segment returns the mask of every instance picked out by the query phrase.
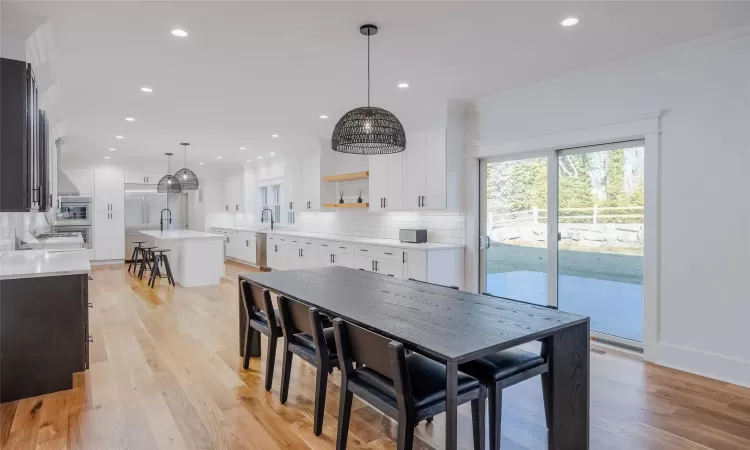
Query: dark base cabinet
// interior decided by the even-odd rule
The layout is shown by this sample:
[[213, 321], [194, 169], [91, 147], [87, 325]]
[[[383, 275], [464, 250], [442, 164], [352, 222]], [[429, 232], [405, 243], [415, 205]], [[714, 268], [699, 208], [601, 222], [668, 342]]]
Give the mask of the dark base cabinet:
[[88, 369], [88, 274], [5, 280], [0, 280], [0, 402], [6, 402], [72, 388], [73, 374]]

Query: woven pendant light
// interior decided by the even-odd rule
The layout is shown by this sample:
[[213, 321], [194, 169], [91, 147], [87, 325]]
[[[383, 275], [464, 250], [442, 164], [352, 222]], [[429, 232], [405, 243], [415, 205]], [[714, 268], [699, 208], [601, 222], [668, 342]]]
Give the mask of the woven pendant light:
[[186, 155], [186, 150], [190, 143], [180, 143], [184, 147], [185, 155], [185, 165], [183, 169], [178, 170], [175, 174], [175, 178], [177, 178], [180, 184], [182, 191], [195, 190], [199, 189], [199, 181], [197, 177], [194, 172], [187, 168]]
[[332, 134], [331, 145], [334, 151], [353, 154], [368, 155], [390, 154], [404, 151], [406, 146], [406, 139], [404, 129], [397, 117], [385, 109], [370, 106], [370, 36], [375, 35], [378, 30], [375, 25], [367, 24], [360, 27], [360, 33], [367, 36], [368, 47], [368, 103], [367, 107], [360, 107], [352, 110], [343, 115], [337, 123]]
[[157, 186], [157, 192], [162, 193], [180, 193], [182, 189], [180, 183], [177, 178], [170, 174], [171, 170], [170, 165], [170, 159], [173, 153], [165, 153], [168, 157], [168, 174], [161, 178]]

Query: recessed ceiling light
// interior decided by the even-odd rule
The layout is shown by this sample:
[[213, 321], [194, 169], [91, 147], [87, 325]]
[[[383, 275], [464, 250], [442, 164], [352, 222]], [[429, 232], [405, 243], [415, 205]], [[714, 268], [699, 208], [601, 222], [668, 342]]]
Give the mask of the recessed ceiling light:
[[105, 156], [104, 159], [107, 160], [111, 159], [111, 157], [107, 156]]
[[116, 151], [116, 148], [109, 148], [109, 151]]
[[199, 162], [199, 165], [204, 165], [204, 163], [203, 162]]
[[567, 27], [573, 26], [577, 24], [578, 24], [579, 20], [578, 18], [573, 17], [569, 17], [564, 19], [561, 23], [562, 26]]
[[154, 92], [153, 91], [153, 89], [149, 87], [141, 87], [141, 91], [148, 93]]
[[136, 120], [132, 117], [127, 117], [126, 116], [125, 121], [131, 122], [133, 122]]
[[322, 119], [326, 119], [329, 117], [326, 115], [320, 115], [319, 118]]
[[222, 159], [222, 156], [218, 156], [215, 158], [219, 159]]
[[272, 134], [271, 137], [273, 138], [277, 138], [280, 136], [277, 134]]
[[115, 135], [116, 139], [124, 139], [124, 136], [120, 135], [116, 135], [116, 137]]
[[181, 29], [174, 29], [170, 32], [175, 36], [180, 37], [187, 37], [188, 35], [189, 34], [185, 31]]
[[250, 163], [252, 161], [250, 160], [246, 160], [247, 163]]
[[273, 156], [275, 155], [275, 152], [271, 152], [270, 155]]
[[262, 156], [258, 156], [257, 159], [262, 159]]
[[398, 84], [398, 86], [399, 88], [404, 89], [409, 87], [409, 84], [405, 82], [402, 82]]
[[246, 150], [246, 147], [240, 147], [238, 148], [242, 151]]

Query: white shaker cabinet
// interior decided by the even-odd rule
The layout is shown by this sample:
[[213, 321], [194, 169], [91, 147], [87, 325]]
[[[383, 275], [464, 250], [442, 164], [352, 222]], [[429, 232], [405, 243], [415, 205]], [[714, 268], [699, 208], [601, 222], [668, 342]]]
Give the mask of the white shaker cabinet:
[[369, 156], [369, 195], [370, 211], [376, 211], [397, 210], [402, 209], [403, 188], [404, 178], [409, 175], [403, 172], [403, 158], [402, 153], [393, 154]]
[[94, 170], [94, 217], [93, 228], [94, 260], [124, 260], [125, 256], [124, 193], [124, 172], [111, 167], [101, 167]]
[[404, 162], [403, 166], [404, 176], [403, 199], [403, 208], [410, 210], [448, 210], [447, 181], [448, 174], [447, 167], [447, 151], [445, 129], [437, 132], [425, 133], [411, 133], [409, 137], [407, 149], [404, 153]]
[[125, 183], [130, 184], [157, 184], [160, 180], [165, 174], [152, 173], [142, 172], [125, 172]]
[[[322, 199], [334, 197], [335, 184], [322, 182], [322, 176], [333, 174], [335, 169], [332, 151], [323, 151], [322, 155], [306, 158], [296, 161], [288, 161], [285, 170], [285, 183], [291, 179], [294, 200], [292, 211], [322, 211]], [[290, 173], [289, 177], [286, 173], [287, 169]]]
[[239, 174], [227, 177], [224, 182], [224, 211], [235, 212], [245, 212], [245, 190], [244, 173]]

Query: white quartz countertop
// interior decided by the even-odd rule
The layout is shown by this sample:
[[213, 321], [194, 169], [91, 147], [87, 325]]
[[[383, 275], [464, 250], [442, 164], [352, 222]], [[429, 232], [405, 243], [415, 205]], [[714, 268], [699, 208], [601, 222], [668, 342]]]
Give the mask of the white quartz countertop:
[[393, 239], [373, 238], [344, 235], [340, 235], [320, 233], [315, 233], [281, 230], [272, 230], [265, 228], [250, 228], [238, 227], [221, 226], [210, 228], [237, 231], [244, 231], [256, 233], [265, 233], [269, 236], [285, 236], [314, 239], [338, 241], [358, 244], [384, 246], [397, 248], [425, 250], [439, 250], [464, 248], [464, 245], [456, 244], [430, 243], [431, 242], [417, 244], [411, 243], [404, 243], [398, 240]]
[[81, 245], [85, 243], [80, 233], [74, 237], [52, 237], [39, 239], [35, 237], [30, 233], [25, 233], [22, 239], [22, 242], [35, 249], [40, 249], [47, 245], [61, 245], [65, 244], [76, 245], [76, 244]]
[[194, 231], [190, 230], [178, 230], [160, 231], [156, 230], [152, 231], [141, 231], [142, 234], [159, 239], [166, 240], [177, 240], [200, 239], [208, 239], [215, 238], [224, 239], [224, 236], [218, 234]]
[[87, 249], [77, 249], [62, 251], [40, 250], [22, 250], [9, 252], [0, 257], [0, 280], [40, 277], [85, 274], [90, 272], [91, 268], [89, 262]]

